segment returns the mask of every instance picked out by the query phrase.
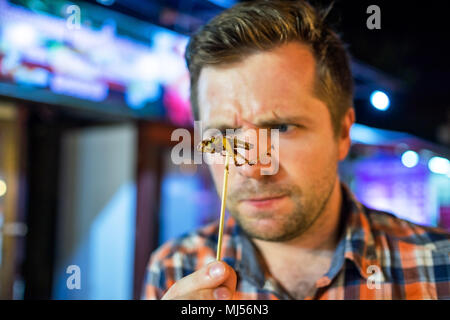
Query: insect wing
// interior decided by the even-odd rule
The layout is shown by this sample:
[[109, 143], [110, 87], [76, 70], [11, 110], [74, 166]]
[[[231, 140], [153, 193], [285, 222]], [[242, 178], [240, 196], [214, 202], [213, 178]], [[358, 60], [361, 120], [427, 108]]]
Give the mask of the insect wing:
[[253, 144], [250, 143], [245, 141], [240, 140], [235, 137], [232, 141], [234, 146], [234, 149], [238, 148], [242, 148], [246, 150], [249, 150], [253, 148]]

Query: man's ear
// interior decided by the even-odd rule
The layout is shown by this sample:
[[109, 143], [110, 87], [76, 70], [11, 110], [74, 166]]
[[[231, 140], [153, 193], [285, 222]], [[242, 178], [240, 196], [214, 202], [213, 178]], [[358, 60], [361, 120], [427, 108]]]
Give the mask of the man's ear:
[[343, 118], [341, 123], [341, 127], [338, 139], [339, 157], [339, 161], [341, 161], [345, 159], [349, 151], [351, 144], [350, 131], [351, 127], [355, 121], [355, 112], [353, 107], [350, 107], [347, 111]]

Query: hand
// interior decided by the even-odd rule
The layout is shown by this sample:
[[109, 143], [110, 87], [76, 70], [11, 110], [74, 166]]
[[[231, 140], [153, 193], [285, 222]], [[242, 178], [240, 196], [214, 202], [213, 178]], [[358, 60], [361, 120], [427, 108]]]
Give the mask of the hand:
[[162, 298], [162, 300], [225, 300], [232, 299], [235, 293], [237, 277], [235, 272], [227, 263], [220, 261], [213, 261], [199, 270], [179, 280], [173, 284]]

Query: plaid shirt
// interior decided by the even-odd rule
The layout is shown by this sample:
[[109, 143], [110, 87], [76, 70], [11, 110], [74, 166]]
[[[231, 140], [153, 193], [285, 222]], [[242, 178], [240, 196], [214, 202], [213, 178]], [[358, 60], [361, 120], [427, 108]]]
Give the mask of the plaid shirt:
[[[420, 226], [398, 218], [388, 213], [367, 208], [357, 201], [346, 186], [342, 184], [343, 196], [342, 219], [344, 219], [342, 235], [333, 256], [330, 268], [315, 284], [306, 299], [310, 300], [347, 299], [450, 299], [450, 234], [440, 229]], [[214, 260], [217, 241], [218, 223], [213, 223], [194, 232], [182, 236], [163, 245], [152, 254], [148, 267], [142, 298], [147, 299], [160, 299], [171, 285], [181, 278], [188, 275]], [[259, 263], [254, 246], [233, 218], [229, 217], [224, 229], [223, 248], [223, 260], [231, 266], [237, 273], [238, 278], [235, 299], [255, 300], [294, 299], [278, 283], [273, 277], [264, 273], [262, 267]]]

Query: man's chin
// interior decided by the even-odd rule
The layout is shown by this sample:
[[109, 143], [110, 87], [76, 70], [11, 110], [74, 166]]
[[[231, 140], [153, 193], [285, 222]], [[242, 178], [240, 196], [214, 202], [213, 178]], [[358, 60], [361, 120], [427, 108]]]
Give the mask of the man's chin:
[[268, 241], [275, 241], [277, 242], [290, 240], [294, 238], [298, 235], [298, 228], [293, 228], [292, 223], [289, 227], [286, 223], [281, 223], [280, 221], [269, 216], [270, 217], [261, 217], [258, 219], [247, 219], [243, 221], [238, 221], [239, 224], [248, 236], [256, 239]]

